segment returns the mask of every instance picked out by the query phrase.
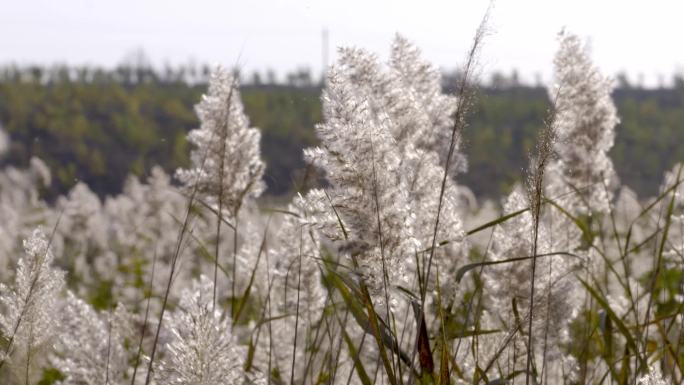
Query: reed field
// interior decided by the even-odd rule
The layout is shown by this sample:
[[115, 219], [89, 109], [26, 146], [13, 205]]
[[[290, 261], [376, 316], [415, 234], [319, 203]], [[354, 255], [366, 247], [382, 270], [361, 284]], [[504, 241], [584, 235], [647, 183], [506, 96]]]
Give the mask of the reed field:
[[[614, 144], [620, 114], [611, 97], [615, 83], [594, 65], [583, 40], [569, 32], [560, 33], [553, 63], [554, 82], [548, 88], [549, 107], [522, 177], [507, 195], [485, 205], [460, 178], [469, 167], [462, 140], [474, 118], [480, 50], [487, 38], [486, 20], [476, 32], [450, 93], [444, 91], [439, 70], [423, 59], [419, 48], [397, 34], [385, 59], [360, 47], [340, 48], [337, 62], [328, 69], [322, 94], [322, 117], [315, 127], [317, 144], [303, 150], [305, 165], [289, 203], [262, 198], [266, 188], [260, 129], [252, 126], [243, 106], [240, 85], [232, 72], [217, 66], [195, 111], [200, 124], [187, 135], [191, 162], [170, 174], [156, 166], [145, 180], [131, 175], [120, 194], [102, 198], [81, 181], [57, 199], [44, 200], [41, 194], [57, 172], [35, 156], [28, 167], [7, 166], [0, 171], [0, 384], [147, 385], [290, 384], [387, 385], [430, 384], [619, 384], [659, 385], [684, 383], [684, 162], [672, 164], [651, 196], [640, 196], [619, 180], [609, 153]], [[0, 155], [12, 147], [11, 139], [0, 131]]]

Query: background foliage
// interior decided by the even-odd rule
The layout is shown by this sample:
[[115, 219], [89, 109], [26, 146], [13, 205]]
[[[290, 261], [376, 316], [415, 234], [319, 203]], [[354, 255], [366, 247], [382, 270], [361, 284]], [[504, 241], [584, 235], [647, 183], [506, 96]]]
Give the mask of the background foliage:
[[[78, 181], [85, 181], [100, 197], [119, 193], [129, 172], [139, 176], [148, 175], [152, 166], [158, 164], [171, 174], [176, 168], [187, 166], [189, 149], [184, 136], [199, 124], [192, 108], [206, 87], [206, 79], [200, 74], [191, 80], [184, 69], [159, 73], [149, 70], [123, 67], [110, 72], [95, 69], [57, 68], [5, 68], [0, 75], [0, 122], [11, 137], [11, 151], [4, 161], [24, 166], [33, 155], [44, 160], [55, 174], [51, 190], [45, 192], [46, 198], [53, 198], [68, 191]], [[544, 87], [523, 85], [500, 76], [481, 87], [469, 128], [464, 131], [464, 151], [469, 161], [469, 172], [459, 178], [479, 197], [496, 198], [507, 193], [514, 182], [520, 179], [530, 150], [549, 106], [548, 96]], [[642, 196], [654, 195], [664, 170], [684, 157], [684, 88], [675, 78], [674, 87], [649, 89], [636, 87], [622, 81], [613, 96], [622, 122], [616, 129], [617, 141], [610, 154], [621, 180]], [[280, 195], [291, 192], [295, 182], [302, 179], [301, 149], [317, 144], [313, 127], [321, 121], [320, 88], [305, 70], [287, 76], [287, 84], [263, 83], [258, 73], [241, 89], [246, 112], [252, 124], [262, 130], [262, 152], [267, 164], [266, 176], [267, 194]], [[266, 79], [274, 83], [272, 73]]]

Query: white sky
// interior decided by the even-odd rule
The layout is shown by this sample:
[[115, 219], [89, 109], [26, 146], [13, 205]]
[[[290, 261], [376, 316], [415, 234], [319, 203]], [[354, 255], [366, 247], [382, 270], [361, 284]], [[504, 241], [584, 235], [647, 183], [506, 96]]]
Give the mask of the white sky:
[[[122, 0], [108, 2], [91, 0], [0, 0], [0, 63], [50, 63], [91, 64], [113, 67], [132, 51], [141, 47], [156, 66], [190, 62], [232, 65], [239, 59], [245, 73], [272, 68], [280, 73], [306, 65], [317, 73], [321, 67], [321, 38], [323, 27], [329, 30], [331, 63], [335, 56], [335, 47], [353, 45], [367, 48], [385, 58], [394, 33], [400, 32], [418, 45], [429, 60], [441, 68], [453, 68], [461, 62], [488, 3], [484, 0], [438, 1], [431, 0], [389, 1], [358, 0], [316, 1], [254, 0], [228, 1]], [[516, 67], [524, 79], [532, 81], [536, 72], [548, 79], [557, 32], [564, 27], [588, 40], [595, 60], [605, 73], [612, 74], [625, 70], [634, 81], [641, 73], [648, 84], [656, 84], [659, 75], [669, 79], [673, 72], [684, 69], [684, 1], [648, 0], [576, 0], [572, 1], [540, 0], [499, 0], [495, 4], [490, 17], [490, 32], [480, 56], [484, 75], [496, 70], [510, 71]]]

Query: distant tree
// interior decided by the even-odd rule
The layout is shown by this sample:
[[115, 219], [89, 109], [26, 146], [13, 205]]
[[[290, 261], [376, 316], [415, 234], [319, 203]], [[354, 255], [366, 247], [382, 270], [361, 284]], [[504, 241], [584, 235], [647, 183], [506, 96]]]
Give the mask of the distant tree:
[[673, 77], [673, 84], [674, 88], [680, 90], [684, 89], [684, 73], [682, 72], [677, 72]]
[[628, 77], [628, 76], [625, 72], [621, 72], [616, 76], [617, 88], [623, 89], [627, 89], [632, 88], [632, 85]]
[[276, 84], [277, 82], [277, 77], [273, 69], [268, 69], [266, 74], [266, 78], [267, 84], [272, 85]]
[[251, 81], [252, 85], [258, 86], [262, 84], [261, 76], [259, 72], [255, 70], [252, 75], [252, 79]]

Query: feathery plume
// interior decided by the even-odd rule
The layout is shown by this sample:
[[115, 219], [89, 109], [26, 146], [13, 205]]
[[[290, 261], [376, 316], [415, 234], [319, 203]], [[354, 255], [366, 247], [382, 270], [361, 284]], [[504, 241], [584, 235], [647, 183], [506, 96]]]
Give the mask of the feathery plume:
[[649, 368], [649, 373], [641, 377], [637, 380], [638, 385], [668, 385], [668, 383], [663, 379], [661, 374], [659, 370], [654, 366]]
[[[546, 353], [553, 362], [559, 361], [562, 356], [561, 346], [569, 338], [569, 323], [577, 315], [579, 304], [579, 287], [572, 273], [577, 266], [577, 261], [566, 255], [545, 255], [562, 250], [556, 242], [563, 242], [562, 237], [555, 237], [550, 233], [551, 229], [544, 222], [540, 223], [537, 250], [537, 272], [534, 289], [534, 308], [532, 314], [532, 333], [536, 342], [533, 353], [540, 359], [534, 361], [542, 363], [543, 347], [542, 340], [549, 347]], [[514, 261], [491, 266], [484, 270], [484, 280], [491, 303], [491, 312], [493, 317], [501, 322], [510, 330], [520, 328], [526, 332], [530, 314], [531, 264], [526, 260]], [[493, 234], [492, 249], [494, 260], [501, 261], [530, 256], [533, 248], [534, 219], [530, 211], [526, 211], [497, 226]], [[504, 205], [504, 214], [510, 214], [529, 207], [529, 202], [525, 193], [518, 187], [507, 198]], [[512, 349], [525, 352], [524, 344], [527, 338], [520, 336], [513, 341]], [[520, 369], [525, 369], [524, 362], [517, 362], [513, 365], [523, 365]]]
[[575, 213], [587, 214], [593, 212], [605, 213], [609, 211], [614, 188], [617, 183], [617, 177], [608, 154], [614, 143], [615, 127], [619, 122], [614, 104], [610, 95], [612, 91], [612, 81], [602, 75], [590, 59], [579, 38], [573, 34], [561, 33], [560, 38], [560, 46], [554, 61], [556, 85], [553, 89], [557, 112], [554, 122], [554, 128], [558, 137], [554, 149], [559, 158], [549, 166], [553, 177], [550, 196], [558, 196], [566, 194], [569, 198], [565, 207]]
[[171, 334], [171, 341], [166, 345], [165, 354], [155, 369], [155, 378], [161, 385], [182, 384], [208, 385], [250, 383], [243, 368], [246, 356], [246, 349], [238, 344], [231, 331], [230, 317], [224, 317], [217, 311], [212, 310], [212, 281], [202, 275], [191, 287], [183, 290], [178, 309], [169, 315], [167, 326]]
[[[333, 185], [326, 191], [348, 232], [350, 243], [357, 245], [355, 251], [372, 288], [381, 289], [383, 280], [383, 274], [387, 273], [391, 282], [404, 279], [404, 268], [416, 246], [411, 236], [412, 218], [409, 213], [408, 190], [400, 168], [400, 158], [395, 141], [389, 132], [387, 115], [374, 113], [367, 99], [343, 76], [343, 69], [333, 68], [329, 73], [327, 86], [323, 94], [323, 103], [325, 122], [316, 126], [316, 131], [321, 142], [321, 147], [306, 149], [304, 153], [306, 161], [326, 171], [326, 179]], [[318, 198], [323, 198], [322, 194], [314, 193]]]
[[237, 82], [228, 71], [218, 68], [211, 76], [208, 93], [202, 97], [201, 102], [194, 107], [201, 123], [200, 127], [191, 131], [188, 136], [188, 140], [197, 147], [191, 153], [192, 169], [179, 169], [176, 174], [179, 180], [186, 186], [191, 187], [197, 184], [198, 195], [217, 208], [220, 203], [234, 218], [246, 197], [258, 197], [264, 189], [262, 178], [265, 166], [260, 157], [260, 133], [258, 129], [249, 127], [249, 122], [244, 112], [238, 89]]
[[238, 228], [238, 213], [248, 197], [257, 198], [265, 188], [262, 178], [265, 166], [260, 157], [260, 131], [255, 128], [250, 128], [248, 119], [244, 112], [237, 85], [237, 80], [226, 71], [219, 67], [211, 76], [208, 93], [196, 107], [196, 111], [201, 123], [200, 128], [191, 131], [187, 139], [197, 147], [191, 154], [193, 168], [186, 170], [178, 170], [177, 175], [186, 187], [194, 191], [198, 197], [216, 209], [216, 229], [213, 302], [215, 303], [217, 294], [218, 268], [220, 261], [220, 246], [222, 218], [225, 209], [233, 220], [234, 240], [232, 282], [231, 297], [235, 297], [236, 267]]
[[269, 253], [271, 260], [270, 294], [269, 298], [275, 317], [269, 323], [268, 330], [262, 328], [256, 355], [257, 361], [263, 369], [271, 361], [272, 371], [276, 369], [283, 380], [295, 379], [298, 384], [304, 375], [304, 368], [311, 365], [310, 361], [321, 347], [320, 337], [315, 341], [314, 331], [318, 322], [322, 319], [327, 292], [322, 283], [321, 270], [320, 240], [312, 225], [312, 219], [306, 209], [305, 200], [298, 194], [288, 206], [273, 240], [273, 245]]
[[51, 340], [58, 325], [55, 315], [59, 307], [59, 296], [65, 284], [63, 272], [52, 267], [53, 256], [49, 248], [49, 241], [45, 235], [40, 229], [36, 229], [30, 238], [24, 241], [25, 255], [18, 261], [15, 279], [12, 288], [0, 283], [0, 331], [9, 340], [0, 359], [0, 366], [9, 361], [12, 370], [27, 381], [33, 374], [35, 367], [32, 362], [32, 355]]
[[[350, 237], [348, 249], [358, 252], [376, 247], [375, 251], [364, 255], [361, 259], [366, 266], [376, 267], [367, 270], [372, 278], [378, 275], [383, 252], [391, 281], [401, 276], [404, 280], [415, 272], [415, 253], [431, 245], [440, 196], [439, 186], [444, 176], [444, 164], [449, 149], [440, 146], [450, 138], [456, 98], [441, 93], [439, 72], [421, 59], [419, 51], [401, 36], [396, 36], [388, 68], [383, 68], [375, 56], [361, 49], [351, 48], [341, 49], [339, 63], [330, 71], [323, 99], [326, 122], [317, 127], [321, 147], [305, 150], [305, 159], [324, 170], [333, 187], [324, 192], [312, 191], [307, 197], [328, 224], [319, 223], [328, 237], [343, 239], [338, 225], [337, 235], [333, 234], [338, 214]], [[434, 254], [444, 273], [457, 265], [454, 261], [464, 257], [466, 247], [459, 208], [460, 194], [458, 186], [449, 177], [446, 181], [437, 238], [451, 241]], [[455, 150], [450, 174], [465, 169], [465, 158], [457, 152], [460, 136], [455, 139]], [[322, 209], [331, 202], [335, 208], [335, 215], [325, 214]], [[380, 251], [378, 236], [381, 231], [385, 249]], [[357, 198], [350, 200], [351, 186]], [[364, 235], [365, 239], [359, 239], [358, 234]], [[377, 212], [381, 220], [374, 218]]]
[[64, 385], [89, 384], [112, 384], [121, 385], [129, 383], [128, 378], [130, 368], [129, 361], [132, 355], [129, 349], [135, 334], [133, 330], [133, 320], [131, 314], [120, 304], [105, 317], [95, 311], [91, 306], [75, 296], [72, 292], [68, 292], [62, 319], [62, 328], [51, 362], [66, 378], [60, 383]]

